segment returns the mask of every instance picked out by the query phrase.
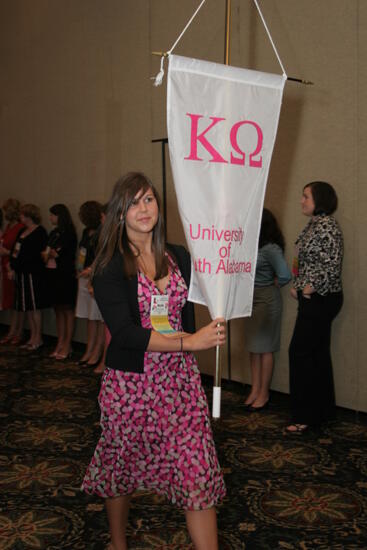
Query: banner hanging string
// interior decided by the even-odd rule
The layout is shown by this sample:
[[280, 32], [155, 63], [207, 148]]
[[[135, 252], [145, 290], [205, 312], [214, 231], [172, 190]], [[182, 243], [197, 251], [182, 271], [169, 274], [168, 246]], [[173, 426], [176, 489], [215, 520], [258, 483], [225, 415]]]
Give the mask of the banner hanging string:
[[[189, 27], [201, 8], [206, 0], [202, 0], [200, 4], [186, 25], [181, 33], [172, 46], [167, 52], [163, 53], [161, 59], [160, 70], [156, 77], [151, 78], [154, 79], [154, 85], [157, 86], [161, 85], [163, 80], [164, 74], [164, 59], [170, 55], [181, 39], [186, 31]], [[157, 52], [152, 52], [155, 53]]]
[[264, 18], [260, 8], [257, 0], [254, 0], [254, 2], [258, 11], [270, 41], [276, 56], [283, 72], [283, 76], [287, 76], [283, 65], [277, 50], [274, 43], [271, 35]]
[[[205, 2], [207, 0], [202, 0], [192, 16], [177, 39], [174, 43], [170, 50], [166, 52], [151, 52], [155, 55], [161, 56], [160, 70], [156, 77], [151, 77], [154, 81], [154, 85], [157, 86], [161, 85], [164, 77], [164, 62], [165, 58], [169, 56], [177, 45], [191, 24]], [[287, 80], [298, 82], [307, 85], [313, 85], [313, 82], [307, 80], [299, 79], [301, 78], [288, 77], [285, 71], [284, 67], [277, 50], [275, 45], [260, 8], [257, 0], [253, 0], [257, 9], [273, 49], [283, 73]]]

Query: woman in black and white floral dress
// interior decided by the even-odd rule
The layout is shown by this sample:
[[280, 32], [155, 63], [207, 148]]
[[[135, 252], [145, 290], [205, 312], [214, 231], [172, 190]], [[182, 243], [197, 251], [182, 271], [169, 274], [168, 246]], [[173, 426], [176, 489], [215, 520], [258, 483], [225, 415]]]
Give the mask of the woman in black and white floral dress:
[[291, 292], [293, 297], [298, 300], [298, 312], [295, 326], [289, 349], [291, 407], [293, 423], [286, 428], [288, 433], [301, 434], [310, 426], [319, 426], [322, 422], [334, 418], [335, 400], [330, 344], [332, 322], [342, 307], [343, 297], [341, 277], [343, 254], [343, 235], [337, 222], [332, 215], [337, 207], [337, 196], [332, 186], [325, 182], [316, 181], [305, 185], [301, 202], [303, 215], [310, 216], [310, 220], [296, 241], [296, 249], [293, 267], [294, 283]]

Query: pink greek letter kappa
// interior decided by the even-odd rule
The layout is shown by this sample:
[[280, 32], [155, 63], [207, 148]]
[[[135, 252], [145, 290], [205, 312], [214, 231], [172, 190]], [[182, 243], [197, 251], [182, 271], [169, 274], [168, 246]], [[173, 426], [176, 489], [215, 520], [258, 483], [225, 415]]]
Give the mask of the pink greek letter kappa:
[[202, 161], [202, 158], [198, 157], [197, 150], [197, 146], [198, 140], [204, 148], [209, 152], [212, 158], [209, 162], [228, 163], [212, 145], [205, 136], [218, 122], [225, 120], [225, 118], [215, 117], [209, 117], [212, 122], [205, 130], [198, 134], [198, 123], [199, 119], [203, 118], [203, 115], [198, 115], [194, 114], [186, 113], [191, 119], [191, 142], [190, 155], [187, 157], [183, 157], [187, 160], [195, 160]]

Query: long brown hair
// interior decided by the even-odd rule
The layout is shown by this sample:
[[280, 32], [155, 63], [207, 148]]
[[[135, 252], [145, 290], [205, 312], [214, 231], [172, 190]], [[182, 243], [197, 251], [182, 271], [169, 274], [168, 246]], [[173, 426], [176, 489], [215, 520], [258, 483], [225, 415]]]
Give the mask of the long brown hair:
[[284, 238], [279, 226], [275, 217], [269, 209], [265, 208], [263, 210], [261, 225], [259, 240], [259, 248], [269, 243], [273, 243], [278, 245], [284, 253], [285, 245]]
[[125, 225], [126, 214], [134, 199], [141, 190], [144, 195], [146, 191], [151, 190], [157, 202], [158, 208], [158, 219], [153, 231], [152, 246], [155, 257], [156, 270], [155, 281], [167, 275], [168, 271], [168, 262], [165, 253], [164, 227], [161, 212], [159, 196], [151, 181], [142, 172], [129, 172], [117, 181], [113, 189], [112, 195], [107, 205], [106, 217], [100, 233], [96, 257], [93, 266], [92, 277], [103, 270], [109, 263], [117, 250], [123, 255], [125, 274], [129, 279], [137, 274], [137, 259], [140, 254], [140, 250], [128, 238]]

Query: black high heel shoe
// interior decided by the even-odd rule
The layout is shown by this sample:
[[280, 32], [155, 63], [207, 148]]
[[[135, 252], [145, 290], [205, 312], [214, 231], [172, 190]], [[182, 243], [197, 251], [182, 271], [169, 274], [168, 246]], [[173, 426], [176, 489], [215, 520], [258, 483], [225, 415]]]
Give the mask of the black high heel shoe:
[[73, 354], [73, 351], [71, 350], [66, 354], [58, 353], [54, 356], [55, 360], [60, 362], [61, 361], [65, 361], [71, 358]]
[[103, 355], [102, 353], [101, 355], [96, 362], [91, 363], [87, 362], [83, 364], [86, 366], [91, 367], [96, 367], [101, 362]]
[[26, 349], [29, 351], [34, 352], [36, 352], [42, 349], [44, 345], [42, 341], [41, 343], [37, 344], [34, 344], [28, 345]]
[[86, 365], [87, 361], [89, 361], [89, 358], [84, 360], [79, 360], [74, 363], [77, 365]]
[[250, 412], [259, 412], [267, 409], [269, 405], [269, 398], [264, 405], [263, 405], [259, 407], [255, 407], [251, 405], [247, 410]]

